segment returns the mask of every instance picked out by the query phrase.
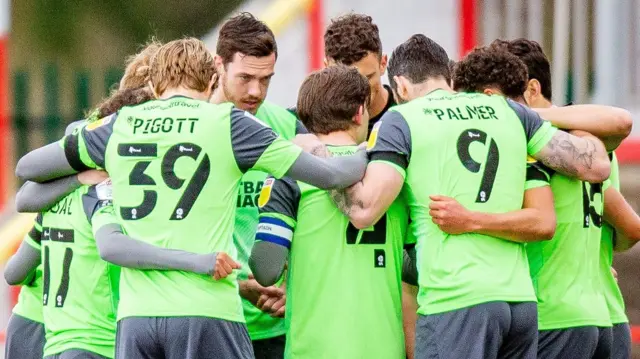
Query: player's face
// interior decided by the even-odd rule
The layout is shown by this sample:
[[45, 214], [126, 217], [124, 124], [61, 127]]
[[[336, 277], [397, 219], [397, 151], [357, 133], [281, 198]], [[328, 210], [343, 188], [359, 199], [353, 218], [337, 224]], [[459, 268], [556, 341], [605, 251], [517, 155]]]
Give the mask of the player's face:
[[[366, 56], [359, 61], [354, 63], [352, 66], [358, 70], [360, 74], [367, 78], [370, 86], [371, 96], [372, 99], [376, 98], [383, 89], [381, 81], [382, 76], [386, 70], [387, 62], [387, 56], [383, 55], [380, 59], [376, 53], [369, 52]], [[336, 62], [332, 60], [328, 60], [327, 64], [330, 66], [336, 64]]]
[[236, 107], [249, 112], [255, 114], [266, 97], [270, 81], [274, 74], [274, 70], [276, 59], [275, 53], [268, 56], [262, 57], [246, 56], [240, 53], [235, 53], [233, 61], [224, 66], [219, 66], [218, 71], [220, 74], [220, 85], [227, 100], [233, 103]]
[[358, 129], [356, 136], [357, 143], [361, 143], [366, 141], [368, 133], [368, 126], [370, 118], [369, 112], [366, 106], [362, 105], [362, 110], [359, 110], [359, 114], [360, 118]]

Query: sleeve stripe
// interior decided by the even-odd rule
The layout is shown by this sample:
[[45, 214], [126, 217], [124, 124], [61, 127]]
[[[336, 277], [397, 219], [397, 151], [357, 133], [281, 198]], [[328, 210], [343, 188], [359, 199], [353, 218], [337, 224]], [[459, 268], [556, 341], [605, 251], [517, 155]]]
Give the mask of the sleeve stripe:
[[259, 220], [260, 225], [261, 224], [269, 224], [278, 226], [282, 227], [291, 231], [294, 229], [284, 221], [280, 219], [272, 217], [262, 216], [261, 216]]
[[291, 246], [291, 242], [279, 236], [274, 235], [266, 233], [257, 233], [256, 236], [256, 240], [259, 240], [269, 242], [285, 247], [289, 249]]
[[278, 225], [274, 225], [266, 223], [259, 223], [257, 227], [256, 235], [261, 233], [264, 234], [273, 235], [284, 239], [290, 242], [293, 237], [293, 230]]
[[77, 171], [80, 172], [91, 169], [82, 162], [78, 146], [79, 146], [78, 139], [78, 134], [66, 136], [64, 143], [64, 149], [66, 158], [72, 168]]
[[387, 151], [383, 152], [374, 152], [370, 154], [370, 161], [384, 161], [392, 163], [402, 168], [402, 169], [406, 169], [408, 166], [407, 156], [403, 154], [398, 153], [394, 152]]
[[546, 174], [541, 171], [535, 167], [532, 166], [527, 169], [526, 175], [526, 179], [527, 181], [532, 180], [537, 180], [546, 182], [550, 181]]

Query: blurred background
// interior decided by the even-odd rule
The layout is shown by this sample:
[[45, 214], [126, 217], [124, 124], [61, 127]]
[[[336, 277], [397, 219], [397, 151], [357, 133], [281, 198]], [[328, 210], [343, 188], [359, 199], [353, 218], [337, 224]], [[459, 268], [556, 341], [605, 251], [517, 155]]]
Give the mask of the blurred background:
[[[640, 0], [259, 0], [163, 0], [98, 0], [73, 1], [63, 0], [0, 0], [0, 208], [0, 267], [4, 264], [31, 225], [32, 215], [17, 215], [13, 209], [13, 197], [20, 184], [13, 175], [14, 161], [28, 150], [60, 138], [67, 123], [81, 118], [113, 88], [122, 74], [124, 59], [152, 36], [164, 41], [184, 36], [200, 36], [214, 52], [218, 27], [224, 19], [240, 11], [249, 11], [270, 25], [278, 39], [279, 57], [268, 98], [279, 105], [288, 106], [295, 104], [298, 87], [307, 73], [322, 66], [324, 29], [330, 18], [352, 11], [370, 14], [379, 27], [385, 53], [391, 53], [394, 47], [415, 33], [423, 33], [440, 43], [453, 59], [458, 59], [474, 47], [488, 43], [497, 38], [510, 39], [525, 37], [539, 41], [552, 62], [554, 103], [598, 103], [622, 106], [633, 112], [636, 122], [633, 132], [617, 152], [621, 165], [622, 192], [634, 208], [638, 209], [640, 162], [640, 65], [636, 60], [640, 55]], [[637, 248], [616, 256], [615, 263], [631, 323], [640, 325], [640, 263]], [[0, 283], [0, 328], [4, 328], [18, 291]], [[633, 331], [633, 339], [640, 344], [640, 331]], [[640, 345], [634, 345], [635, 358], [640, 358]]]

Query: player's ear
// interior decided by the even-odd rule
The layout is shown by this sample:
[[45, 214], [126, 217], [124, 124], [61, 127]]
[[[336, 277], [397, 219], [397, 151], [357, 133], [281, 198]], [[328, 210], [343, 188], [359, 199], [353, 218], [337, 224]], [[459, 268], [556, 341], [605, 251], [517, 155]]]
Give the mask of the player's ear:
[[408, 81], [405, 77], [401, 76], [394, 76], [393, 79], [396, 84], [396, 90], [395, 88], [394, 94], [398, 103], [406, 102], [405, 100], [409, 98], [409, 93], [410, 91]]
[[386, 54], [382, 54], [382, 56], [380, 62], [380, 73], [381, 75], [385, 73], [388, 63], [388, 57]]
[[147, 84], [148, 87], [152, 93], [155, 99], [158, 99], [159, 97], [155, 90], [153, 83], [149, 80]]
[[485, 88], [483, 91], [484, 94], [487, 95], [494, 95], [495, 93], [492, 89], [488, 88]]
[[363, 121], [364, 107], [362, 104], [358, 109], [353, 119], [355, 124], [359, 126], [361, 125]]
[[538, 80], [536, 79], [530, 79], [528, 82], [527, 86], [527, 90], [528, 90], [531, 97], [540, 96], [541, 92], [541, 86]]
[[214, 57], [214, 65], [217, 73], [220, 74], [224, 73], [225, 72], [224, 63], [222, 57], [216, 54]]

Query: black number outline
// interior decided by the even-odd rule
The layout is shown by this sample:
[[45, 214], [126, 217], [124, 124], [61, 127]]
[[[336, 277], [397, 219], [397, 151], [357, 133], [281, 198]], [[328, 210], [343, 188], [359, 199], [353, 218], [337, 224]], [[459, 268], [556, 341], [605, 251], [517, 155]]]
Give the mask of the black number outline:
[[[498, 146], [495, 140], [490, 139], [485, 166], [475, 203], [486, 203], [490, 198], [496, 177], [500, 159]], [[488, 137], [486, 132], [476, 129], [466, 129], [459, 136], [456, 144], [458, 157], [462, 165], [468, 170], [473, 173], [479, 173], [482, 163], [476, 162], [471, 156], [469, 151], [470, 147], [473, 142], [479, 142], [486, 146]]]

